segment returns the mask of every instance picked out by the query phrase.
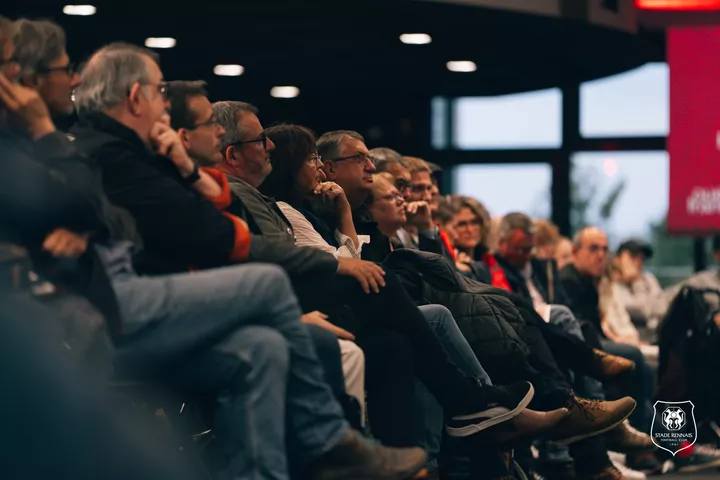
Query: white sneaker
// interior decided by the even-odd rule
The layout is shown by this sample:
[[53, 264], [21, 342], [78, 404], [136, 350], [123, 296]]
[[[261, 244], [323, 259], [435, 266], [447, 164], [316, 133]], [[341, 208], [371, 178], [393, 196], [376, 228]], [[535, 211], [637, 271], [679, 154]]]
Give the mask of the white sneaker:
[[[633, 470], [625, 466], [624, 462], [625, 460], [625, 455], [614, 453], [616, 452], [609, 452], [610, 458], [613, 464], [622, 474], [626, 478], [630, 480], [647, 480], [646, 474], [642, 472]], [[612, 458], [618, 455], [622, 456], [622, 462]]]

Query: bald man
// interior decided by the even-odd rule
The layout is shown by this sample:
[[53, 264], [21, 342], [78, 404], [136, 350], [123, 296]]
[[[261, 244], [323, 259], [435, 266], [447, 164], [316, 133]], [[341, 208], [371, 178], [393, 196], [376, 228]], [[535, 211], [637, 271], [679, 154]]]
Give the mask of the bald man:
[[570, 300], [570, 305], [578, 319], [590, 323], [599, 337], [602, 347], [606, 352], [626, 358], [635, 362], [636, 367], [633, 373], [621, 387], [622, 394], [631, 394], [638, 403], [636, 411], [630, 418], [631, 425], [643, 432], [649, 432], [652, 419], [652, 410], [650, 403], [652, 380], [650, 372], [639, 349], [633, 346], [610, 341], [602, 334], [598, 286], [610, 260], [608, 238], [604, 231], [596, 227], [585, 227], [576, 233], [573, 239], [573, 261], [560, 271], [560, 281]]

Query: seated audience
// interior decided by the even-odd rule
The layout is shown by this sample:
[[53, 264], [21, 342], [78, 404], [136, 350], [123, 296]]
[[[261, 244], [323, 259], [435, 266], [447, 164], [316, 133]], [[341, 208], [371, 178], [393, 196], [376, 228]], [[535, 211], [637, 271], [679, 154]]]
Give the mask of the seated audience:
[[309, 334], [300, 320], [301, 311], [285, 272], [270, 265], [241, 265], [220, 269], [209, 268], [247, 259], [251, 239], [246, 224], [238, 218], [218, 211], [229, 203], [229, 186], [214, 171], [198, 170], [189, 158], [177, 133], [168, 126], [166, 85], [153, 52], [125, 44], [111, 44], [94, 53], [81, 74], [82, 82], [74, 94], [82, 119], [72, 130], [76, 144], [102, 171], [103, 189], [111, 201], [131, 212], [145, 242], [147, 263], [181, 270], [183, 265], [203, 270], [162, 276], [141, 276], [136, 273], [128, 241], [110, 241], [93, 245], [101, 255], [121, 311], [123, 327], [117, 339], [118, 365], [131, 374], [159, 378], [186, 391], [214, 397], [213, 431], [227, 460], [226, 475], [287, 478], [286, 440], [291, 447], [300, 468], [312, 470], [320, 478], [372, 477], [395, 478], [412, 475], [424, 465], [426, 454], [420, 449], [395, 450], [369, 444], [347, 426], [341, 409], [324, 380]]
[[533, 222], [534, 232], [534, 247], [533, 254], [535, 258], [543, 260], [553, 259], [555, 256], [556, 247], [560, 237], [561, 239], [558, 227], [548, 220], [536, 220]]
[[567, 265], [572, 262], [573, 258], [573, 242], [568, 238], [564, 236], [561, 236], [558, 241], [555, 248], [554, 258], [556, 262], [559, 271], [563, 269]]
[[[666, 289], [665, 293], [666, 301], [669, 304], [677, 295], [681, 289], [685, 286], [701, 289], [707, 289], [720, 291], [720, 233], [712, 237], [712, 248], [715, 265], [707, 270], [694, 274], [687, 279]], [[705, 295], [705, 300], [712, 311], [720, 309], [720, 295], [714, 294]]]

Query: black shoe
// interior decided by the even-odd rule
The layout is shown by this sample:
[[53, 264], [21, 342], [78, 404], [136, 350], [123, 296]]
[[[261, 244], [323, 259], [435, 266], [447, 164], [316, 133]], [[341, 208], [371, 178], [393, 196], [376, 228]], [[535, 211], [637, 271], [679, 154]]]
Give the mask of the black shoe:
[[459, 412], [453, 416], [451, 420], [447, 422], [446, 428], [448, 435], [456, 437], [464, 437], [472, 435], [491, 427], [507, 421], [518, 415], [525, 409], [532, 399], [534, 394], [534, 389], [529, 382], [519, 382], [504, 386], [483, 386], [477, 390], [477, 396], [471, 400], [466, 412]]
[[680, 450], [673, 460], [677, 471], [683, 473], [689, 473], [716, 468], [720, 468], [720, 450], [707, 445], [695, 444], [688, 448], [691, 451], [689, 455]]

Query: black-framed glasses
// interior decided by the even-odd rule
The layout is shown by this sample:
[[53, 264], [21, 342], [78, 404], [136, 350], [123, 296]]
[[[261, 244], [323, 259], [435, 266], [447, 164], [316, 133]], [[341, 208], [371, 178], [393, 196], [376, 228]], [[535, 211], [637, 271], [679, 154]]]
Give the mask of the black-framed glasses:
[[75, 64], [71, 62], [64, 66], [58, 67], [40, 67], [35, 71], [39, 74], [48, 74], [54, 72], [65, 72], [68, 76], [72, 76], [73, 74], [77, 72]]
[[306, 162], [310, 165], [312, 165], [318, 167], [318, 168], [322, 166], [322, 158], [317, 152], [313, 152], [307, 159]]
[[402, 191], [407, 190], [412, 190], [412, 189], [414, 185], [411, 181], [406, 180], [402, 178], [398, 178], [395, 182], [395, 186], [398, 190]]
[[194, 130], [198, 128], [207, 126], [216, 129], [220, 127], [219, 121], [213, 116], [212, 118], [204, 122], [199, 123], [194, 125], [190, 128], [187, 129], [189, 130]]
[[335, 162], [348, 161], [352, 161], [356, 163], [361, 164], [370, 161], [373, 165], [376, 165], [376, 158], [369, 154], [360, 153], [356, 153], [356, 154], [344, 157], [335, 158], [330, 160]]
[[13, 56], [6, 60], [0, 60], [0, 67], [1, 67], [7, 64], [10, 64], [21, 65], [17, 56]]
[[230, 146], [237, 146], [252, 143], [261, 143], [263, 147], [263, 149], [267, 150], [267, 136], [265, 132], [263, 131], [259, 138], [243, 141], [237, 141], [230, 144]]
[[413, 193], [421, 193], [430, 192], [434, 189], [432, 184], [428, 185], [412, 184], [411, 190], [412, 188]]

